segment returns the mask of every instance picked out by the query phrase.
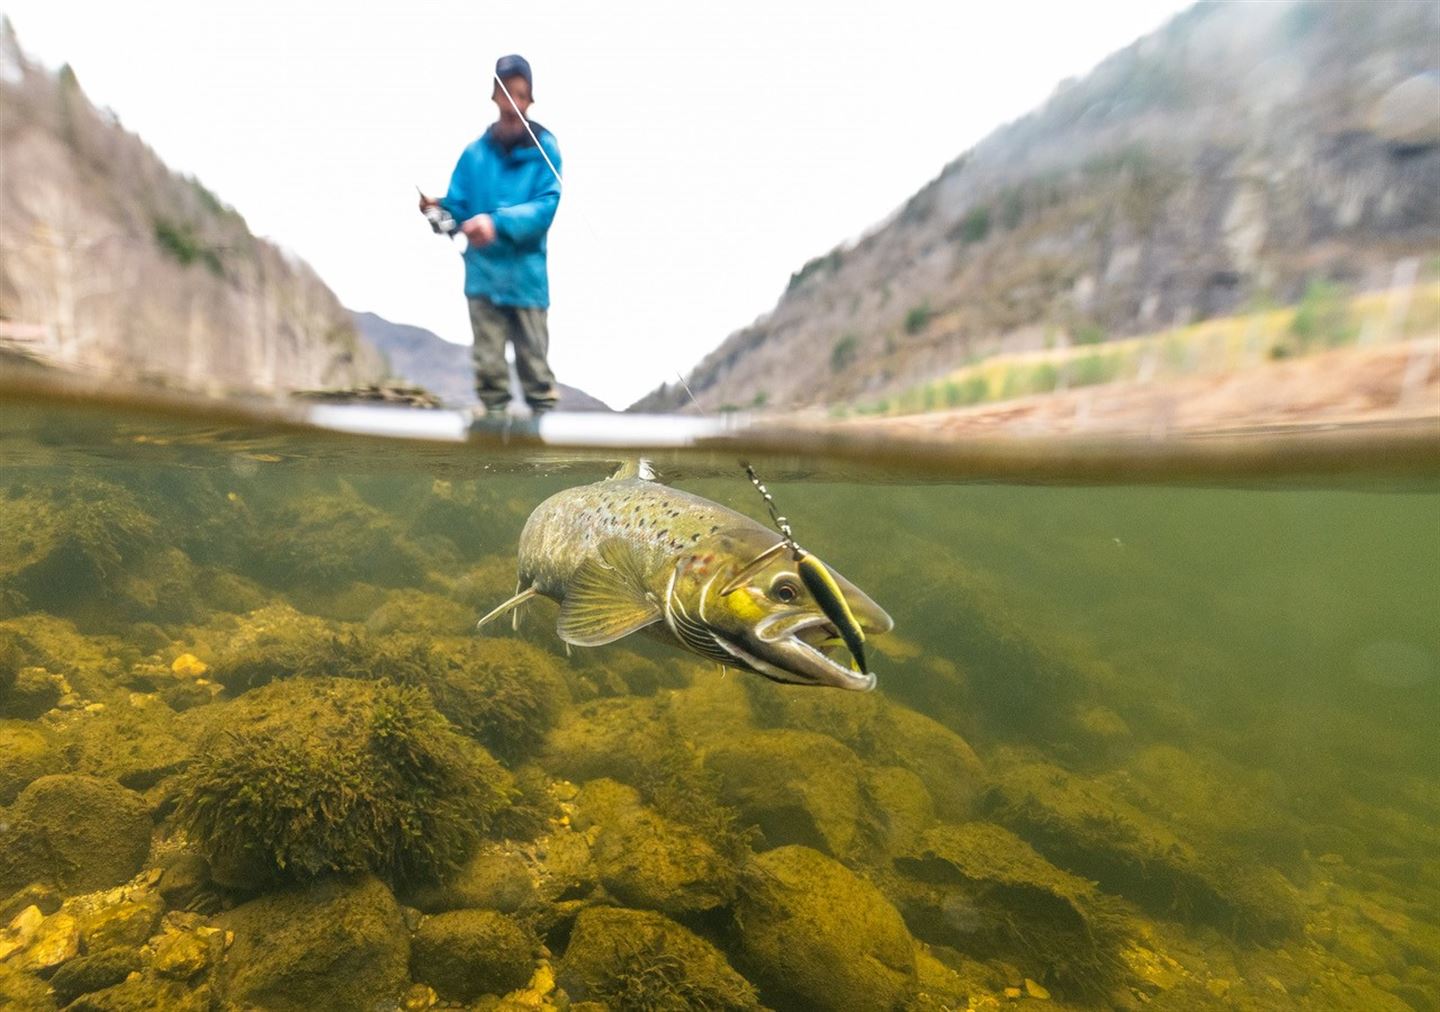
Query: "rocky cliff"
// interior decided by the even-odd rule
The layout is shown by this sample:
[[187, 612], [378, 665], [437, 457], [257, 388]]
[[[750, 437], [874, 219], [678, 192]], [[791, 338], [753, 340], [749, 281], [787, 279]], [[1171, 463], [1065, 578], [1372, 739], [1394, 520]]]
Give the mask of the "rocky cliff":
[[[954, 161], [873, 232], [804, 264], [773, 311], [729, 337], [692, 372], [688, 380], [702, 409], [872, 400], [994, 353], [1132, 335], [1268, 302], [1292, 302], [1316, 278], [1364, 289], [1405, 281], [1440, 247], [1440, 6], [1425, 3], [1295, 2], [1264, 4], [1200, 4], [1105, 61], [1083, 80], [1063, 83], [1043, 108], [997, 131]], [[634, 405], [643, 410], [687, 407], [688, 396], [671, 383]]]
[[307, 264], [251, 233], [242, 217], [196, 180], [171, 172], [140, 138], [124, 130], [113, 113], [95, 108], [68, 66], [53, 74], [26, 59], [8, 22], [0, 26], [0, 252], [0, 334], [40, 357], [62, 365], [183, 387], [220, 390], [276, 390], [361, 384], [384, 376], [384, 359], [361, 340], [346, 310]]

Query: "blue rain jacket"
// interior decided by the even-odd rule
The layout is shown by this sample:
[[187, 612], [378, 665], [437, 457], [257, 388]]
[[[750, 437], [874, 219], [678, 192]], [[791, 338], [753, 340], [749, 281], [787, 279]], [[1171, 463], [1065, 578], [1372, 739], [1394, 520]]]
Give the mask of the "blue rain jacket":
[[[463, 151], [452, 174], [447, 195], [439, 202], [460, 223], [481, 212], [492, 215], [497, 238], [484, 248], [467, 247], [465, 254], [465, 293], [468, 298], [484, 298], [497, 305], [542, 308], [549, 306], [546, 236], [559, 203], [560, 185], [528, 134], [510, 147], [496, 138], [494, 125]], [[531, 127], [557, 170], [563, 172], [558, 144], [550, 132], [532, 120]]]

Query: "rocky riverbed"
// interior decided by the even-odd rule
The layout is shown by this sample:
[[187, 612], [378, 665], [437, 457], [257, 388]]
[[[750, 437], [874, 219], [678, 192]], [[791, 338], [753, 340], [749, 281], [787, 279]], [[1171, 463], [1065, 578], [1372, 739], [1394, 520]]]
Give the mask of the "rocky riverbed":
[[[870, 695], [792, 689], [631, 641], [566, 658], [538, 607], [518, 635], [472, 636], [474, 617], [513, 591], [513, 534], [544, 488], [495, 482], [315, 475], [292, 469], [267, 481], [236, 478], [251, 471], [32, 470], [7, 474], [0, 496], [0, 948], [0, 1008], [67, 1009], [973, 1009], [1028, 1004], [1081, 1008], [1440, 1008], [1437, 793], [1422, 775], [1369, 799], [1324, 784], [1300, 801], [1241, 726], [1203, 733], [1217, 714], [1154, 680], [1130, 682], [1118, 653], [1102, 660], [1027, 614], [980, 570], [963, 576], [935, 548], [945, 531], [912, 532], [865, 576], [908, 602], [900, 629], [941, 629], [963, 646], [951, 653], [899, 635], [878, 642], [883, 689]], [[905, 588], [944, 586], [920, 600]]]

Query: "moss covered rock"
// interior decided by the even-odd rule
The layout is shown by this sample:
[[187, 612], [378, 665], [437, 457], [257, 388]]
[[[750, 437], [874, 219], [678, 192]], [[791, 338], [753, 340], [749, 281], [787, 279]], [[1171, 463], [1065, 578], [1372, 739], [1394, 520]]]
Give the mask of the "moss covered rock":
[[1296, 891], [1279, 873], [1218, 849], [1200, 848], [1169, 825], [1124, 800], [1103, 781], [1074, 774], [1048, 763], [1012, 759], [996, 772], [987, 802], [995, 819], [1015, 831], [1057, 864], [1099, 881], [1101, 885], [1155, 911], [1187, 910], [1197, 917], [1253, 937], [1276, 939], [1299, 930], [1303, 918]]
[[[210, 635], [219, 645], [210, 660], [211, 677], [234, 692], [241, 692], [296, 673], [308, 673], [336, 635], [332, 627], [323, 620], [302, 614], [286, 604], [272, 604], [245, 615], [234, 629]], [[334, 674], [332, 670], [317, 673]]]
[[42, 776], [63, 771], [67, 767], [63, 755], [58, 749], [54, 735], [42, 726], [20, 720], [0, 720], [0, 805], [12, 803], [26, 785]]
[[15, 670], [9, 685], [0, 689], [0, 717], [33, 720], [42, 716], [56, 706], [61, 698], [62, 692], [57, 679], [43, 667], [25, 666]]
[[893, 855], [904, 851], [935, 819], [935, 805], [921, 778], [909, 769], [896, 766], [866, 767], [862, 786], [866, 804], [866, 834], [881, 855]]
[[235, 1007], [273, 1009], [277, 1012], [384, 1007], [396, 1001], [408, 983], [409, 935], [400, 909], [385, 884], [371, 876], [333, 878], [262, 897], [231, 910], [219, 919], [219, 926], [235, 933], [223, 967], [226, 1001]]
[[553, 774], [577, 782], [608, 777], [636, 785], [651, 776], [659, 759], [674, 747], [674, 740], [668, 736], [663, 707], [653, 698], [597, 699], [564, 712], [557, 726], [546, 736], [539, 758], [540, 764]]
[[121, 983], [132, 973], [141, 969], [141, 961], [138, 949], [127, 947], [116, 947], [98, 951], [69, 961], [56, 970], [50, 981], [57, 1001], [66, 1006], [81, 995], [101, 990]]
[[216, 996], [208, 983], [193, 987], [186, 984], [146, 975], [137, 975], [117, 985], [81, 996], [67, 1007], [67, 1012], [149, 1012], [163, 1008], [168, 1012], [211, 1012], [216, 1003]]
[[773, 730], [761, 731], [711, 743], [703, 758], [706, 768], [717, 775], [721, 799], [739, 811], [742, 822], [757, 824], [768, 846], [802, 844], [836, 856], [849, 854], [856, 844], [862, 812], [861, 784], [865, 768], [851, 750], [825, 735], [803, 731]]
[[981, 761], [963, 737], [933, 719], [885, 697], [873, 694], [864, 696], [828, 693], [766, 693], [763, 685], [749, 683], [759, 720], [769, 726], [820, 732], [838, 740], [870, 764], [902, 767], [916, 774], [925, 785], [941, 818], [963, 819], [973, 812], [974, 802], [984, 786]]
[[406, 902], [426, 912], [435, 913], [464, 908], [484, 908], [510, 914], [533, 906], [538, 898], [537, 872], [532, 869], [530, 862], [511, 844], [481, 845], [455, 872], [446, 875], [441, 883], [421, 887], [407, 894]]
[[478, 616], [467, 606], [450, 598], [420, 591], [407, 589], [388, 592], [384, 602], [367, 616], [364, 623], [366, 631], [373, 635], [404, 634], [450, 637], [465, 636], [472, 632]]
[[751, 1010], [760, 1008], [753, 986], [732, 968], [718, 948], [660, 913], [598, 906], [579, 913], [557, 973], [557, 982], [576, 1003], [594, 1002], [605, 1008], [654, 1010], [658, 1012], [683, 1012], [690, 1009], [723, 1010]]
[[48, 883], [64, 893], [78, 893], [107, 888], [127, 881], [140, 870], [150, 846], [152, 825], [148, 809], [141, 797], [113, 781], [87, 776], [60, 774], [38, 778], [22, 791], [0, 829], [0, 893], [7, 893], [32, 882]]
[[55, 998], [51, 996], [50, 986], [42, 979], [32, 974], [21, 971], [4, 963], [0, 963], [0, 1009], [13, 1009], [19, 1012], [49, 1012], [57, 1007]]
[[808, 847], [787, 846], [758, 855], [736, 905], [739, 944], [748, 973], [761, 987], [764, 998], [775, 1004], [818, 1010], [866, 1010], [895, 1008], [916, 990], [915, 944], [901, 916], [877, 888], [832, 859]]
[[530, 979], [536, 942], [517, 922], [503, 914], [488, 910], [471, 909], [451, 911], [427, 918], [414, 934], [411, 950], [411, 968], [414, 979], [429, 985], [442, 997], [454, 1001], [468, 1002], [484, 994], [502, 994], [522, 986]]
[[151, 696], [147, 706], [115, 705], [95, 713], [81, 713], [61, 732], [62, 743], [75, 768], [99, 776], [114, 779], [132, 790], [143, 791], [187, 766], [193, 751], [192, 737], [186, 725], [176, 721], [174, 711]]
[[986, 822], [932, 827], [894, 864], [910, 881], [890, 891], [914, 933], [929, 943], [948, 946], [976, 958], [1000, 959], [1023, 968], [1028, 974], [1077, 998], [1091, 1001], [1104, 998], [1124, 974], [1119, 952], [1125, 938], [1124, 921], [1113, 900], [1102, 895], [1092, 883], [1055, 867], [1007, 829]]
[[20, 669], [24, 663], [25, 654], [21, 637], [13, 630], [0, 627], [0, 712], [3, 712], [3, 703], [7, 692], [15, 683]]
[[421, 581], [425, 570], [425, 555], [405, 534], [398, 523], [388, 515], [365, 503], [344, 487], [339, 494], [297, 497], [284, 504], [262, 534], [264, 543], [249, 563], [255, 567], [252, 574], [268, 585], [296, 588], [327, 587], [360, 581], [383, 586], [411, 586]]
[[533, 754], [570, 700], [569, 690], [553, 655], [514, 638], [468, 638], [439, 639], [428, 646], [426, 671], [417, 679], [430, 694], [436, 706], [452, 723], [506, 761], [517, 762]]
[[735, 895], [736, 867], [700, 833], [672, 821], [642, 803], [638, 791], [614, 781], [602, 780], [587, 784], [579, 798], [579, 813], [575, 825], [583, 831], [593, 827], [592, 856], [601, 882], [609, 892], [629, 906], [681, 916], [726, 906]]
[[127, 572], [156, 547], [157, 525], [131, 490], [114, 483], [79, 475], [55, 486], [20, 486], [0, 499], [0, 528], [7, 532], [0, 547], [0, 583], [19, 593], [36, 609], [65, 615], [94, 605], [98, 597], [116, 593]]
[[346, 679], [315, 678], [271, 683], [226, 706], [179, 786], [176, 816], [219, 876], [230, 867], [283, 878], [303, 878], [329, 872], [373, 871], [396, 880], [429, 879], [461, 862], [510, 801], [512, 778], [482, 747], [455, 731], [435, 710], [421, 690]]

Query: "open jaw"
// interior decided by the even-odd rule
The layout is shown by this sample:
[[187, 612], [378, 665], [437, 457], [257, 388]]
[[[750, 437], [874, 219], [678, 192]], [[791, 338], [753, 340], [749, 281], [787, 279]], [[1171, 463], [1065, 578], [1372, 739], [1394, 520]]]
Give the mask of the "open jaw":
[[850, 664], [834, 659], [830, 653], [847, 654], [832, 623], [822, 616], [817, 617], [791, 625], [785, 634], [756, 644], [765, 657], [757, 657], [733, 644], [728, 644], [757, 672], [776, 681], [799, 684], [823, 685], [857, 691], [869, 691], [876, 683], [876, 675], [854, 670]]

